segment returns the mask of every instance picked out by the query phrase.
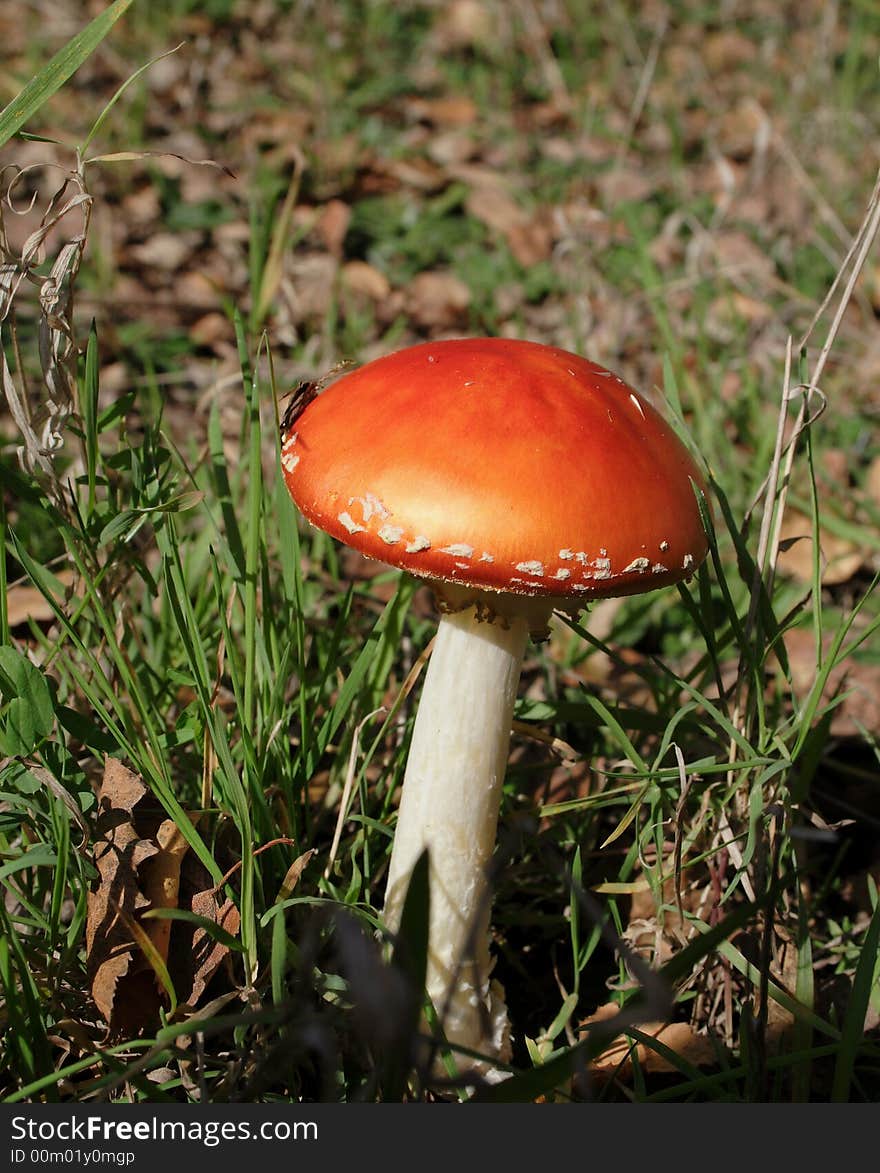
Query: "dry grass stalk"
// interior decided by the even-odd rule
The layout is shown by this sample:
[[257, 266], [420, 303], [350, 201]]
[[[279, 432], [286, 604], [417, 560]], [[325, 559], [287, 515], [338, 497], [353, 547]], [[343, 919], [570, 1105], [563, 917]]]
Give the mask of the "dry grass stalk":
[[[63, 446], [67, 421], [77, 410], [77, 349], [74, 324], [74, 288], [87, 240], [92, 204], [81, 165], [72, 170], [62, 169], [62, 182], [51, 196], [35, 230], [18, 247], [13, 244], [7, 217], [32, 214], [37, 196], [18, 207], [15, 193], [35, 168], [6, 167], [0, 173], [0, 373], [5, 397], [22, 441], [17, 453], [24, 472], [38, 476], [56, 499], [62, 499], [54, 461]], [[16, 310], [22, 287], [28, 285], [37, 289], [38, 348], [42, 388], [38, 391], [30, 386], [34, 378], [21, 359]], [[63, 239], [72, 214], [80, 215], [80, 224]], [[44, 272], [49, 248], [58, 247], [49, 272]]]
[[[763, 503], [750, 605], [743, 631], [744, 643], [753, 636], [762, 595], [771, 596], [780, 549], [782, 525], [799, 440], [824, 410], [826, 403], [820, 384], [825, 367], [857, 283], [880, 228], [880, 177], [879, 173], [863, 220], [827, 294], [798, 345], [798, 352], [803, 353], [818, 324], [842, 286], [837, 306], [821, 349], [806, 382], [792, 385], [792, 342], [790, 337], [786, 348], [783, 383], [773, 457], [762, 491]], [[742, 653], [733, 698], [733, 724], [739, 732], [747, 736], [753, 714], [745, 694], [749, 659]], [[751, 900], [755, 890], [763, 890], [754, 873], [763, 853], [758, 850], [749, 876], [743, 876], [744, 889]], [[748, 787], [740, 786], [738, 793], [743, 799], [737, 814], [742, 819], [747, 818]], [[727, 759], [732, 767], [738, 755], [737, 740], [731, 737]], [[794, 422], [789, 422], [790, 405], [800, 399]], [[730, 787], [735, 782], [732, 768], [727, 778]], [[773, 929], [769, 923], [765, 928], [768, 935]]]

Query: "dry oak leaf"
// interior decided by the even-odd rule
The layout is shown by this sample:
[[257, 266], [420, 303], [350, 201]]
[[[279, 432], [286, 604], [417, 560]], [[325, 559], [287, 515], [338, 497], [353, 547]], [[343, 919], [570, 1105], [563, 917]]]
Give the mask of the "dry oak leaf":
[[149, 802], [150, 794], [141, 779], [116, 758], [107, 759], [99, 793], [94, 855], [99, 878], [88, 895], [86, 933], [87, 964], [93, 1000], [113, 1033], [132, 1034], [154, 1022], [163, 996], [153, 968], [139, 942], [146, 938], [164, 964], [168, 959], [172, 926], [171, 920], [143, 917], [148, 910], [177, 908], [180, 889], [181, 866], [188, 850], [188, 843], [173, 819], [162, 819]]
[[[609, 1045], [590, 1065], [591, 1071], [603, 1077], [625, 1079], [632, 1075], [632, 1055], [634, 1051], [643, 1073], [666, 1073], [679, 1071], [678, 1067], [657, 1050], [620, 1034]], [[636, 1026], [640, 1033], [654, 1038], [692, 1067], [715, 1066], [718, 1060], [716, 1049], [708, 1038], [696, 1034], [688, 1024], [683, 1022], [648, 1022]], [[608, 1023], [620, 1012], [615, 1004], [608, 1003], [599, 1007], [595, 1013], [580, 1023], [581, 1031], [597, 1023]]]
[[[191, 1006], [197, 1005], [210, 981], [230, 952], [229, 947], [223, 942], [216, 939], [200, 926], [195, 931], [192, 940], [193, 977], [191, 990], [185, 1001]], [[236, 937], [240, 929], [240, 913], [232, 900], [227, 898], [222, 906], [217, 903], [217, 889], [213, 888], [193, 894], [191, 902], [192, 912], [212, 921], [231, 936]]]
[[145, 960], [134, 940], [131, 924], [151, 903], [140, 887], [140, 867], [158, 852], [158, 846], [141, 835], [134, 825], [134, 808], [149, 794], [141, 780], [117, 759], [108, 757], [98, 795], [98, 814], [95, 835], [94, 861], [100, 876], [87, 899], [86, 950], [90, 987], [95, 1004], [112, 1031], [138, 1029], [158, 1011], [159, 998], [152, 972], [144, 974]]

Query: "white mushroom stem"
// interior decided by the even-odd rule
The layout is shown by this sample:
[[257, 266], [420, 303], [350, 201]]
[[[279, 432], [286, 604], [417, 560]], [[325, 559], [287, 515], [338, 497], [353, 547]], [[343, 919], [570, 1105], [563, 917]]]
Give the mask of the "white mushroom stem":
[[[442, 616], [426, 674], [406, 769], [389, 872], [384, 916], [387, 928], [397, 930], [412, 868], [425, 847], [429, 848], [430, 912], [427, 991], [440, 1015], [447, 1040], [503, 1060], [510, 1056], [509, 1024], [502, 988], [490, 978], [488, 869], [494, 849], [500, 802], [508, 754], [512, 715], [529, 630], [545, 626], [552, 606], [548, 601], [537, 604], [541, 619], [535, 623], [535, 600], [504, 597], [506, 615], [483, 619], [487, 609], [482, 604]], [[459, 1069], [474, 1069], [474, 1064], [459, 1056]]]

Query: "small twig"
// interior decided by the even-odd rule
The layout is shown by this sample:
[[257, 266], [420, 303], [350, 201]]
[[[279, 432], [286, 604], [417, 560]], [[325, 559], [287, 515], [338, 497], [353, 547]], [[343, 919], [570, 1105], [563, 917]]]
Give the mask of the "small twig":
[[[253, 859], [267, 850], [273, 847], [283, 845], [295, 846], [296, 840], [289, 837], [277, 837], [260, 846], [253, 851]], [[240, 860], [234, 864], [215, 886], [208, 890], [211, 894], [217, 894], [222, 888], [242, 866], [242, 861]]]
[[584, 756], [562, 739], [549, 733], [529, 722], [514, 719], [511, 723], [511, 730], [518, 735], [548, 746], [566, 765], [572, 765], [581, 760]]
[[[749, 610], [744, 629], [747, 640], [753, 632], [762, 592], [771, 595], [780, 546], [782, 527], [792, 473], [799, 439], [825, 409], [825, 397], [820, 388], [823, 373], [860, 275], [880, 228], [880, 173], [879, 171], [861, 226], [832, 284], [798, 346], [799, 354], [804, 351], [822, 316], [830, 305], [837, 290], [843, 285], [838, 304], [823, 344], [807, 382], [791, 386], [793, 351], [791, 339], [787, 343], [777, 431], [771, 466], [765, 482], [764, 503]], [[745, 731], [750, 717], [742, 708], [742, 694], [745, 682], [745, 667], [741, 659], [735, 692], [734, 721], [738, 729]], [[785, 437], [788, 408], [795, 394], [801, 394], [801, 402], [787, 441]], [[737, 748], [733, 738], [729, 748], [729, 762], [736, 761]]]

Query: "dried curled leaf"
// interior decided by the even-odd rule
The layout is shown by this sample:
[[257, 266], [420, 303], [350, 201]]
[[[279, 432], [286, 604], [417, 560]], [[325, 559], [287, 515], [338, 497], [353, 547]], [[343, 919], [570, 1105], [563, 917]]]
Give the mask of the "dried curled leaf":
[[141, 886], [140, 868], [159, 851], [157, 844], [135, 826], [135, 809], [147, 797], [148, 791], [139, 778], [117, 759], [108, 758], [99, 794], [94, 856], [99, 878], [89, 895], [87, 905], [86, 948], [90, 988], [96, 1005], [112, 1031], [133, 1032], [155, 1017], [159, 1004], [159, 992], [151, 971], [145, 971], [146, 962], [137, 946], [130, 925], [151, 905]]
[[[90, 986], [96, 1006], [108, 1024], [112, 1036], [133, 1035], [155, 1025], [161, 1003], [171, 998], [195, 1008], [222, 963], [231, 953], [229, 938], [238, 936], [241, 916], [233, 900], [218, 901], [218, 887], [204, 888], [208, 875], [190, 850], [180, 827], [150, 802], [150, 793], [141, 780], [118, 759], [108, 758], [99, 794], [94, 857], [99, 876], [88, 898], [86, 942]], [[149, 912], [182, 908], [217, 925], [223, 933], [213, 934], [207, 927], [167, 916], [148, 916]], [[310, 851], [293, 865], [292, 872], [310, 859]]]
[[[211, 936], [205, 929], [198, 927], [193, 934], [191, 954], [193, 967], [192, 988], [186, 1000], [190, 1006], [198, 1005], [207, 986], [231, 951], [227, 945]], [[192, 912], [212, 921], [231, 936], [237, 936], [240, 928], [240, 914], [232, 900], [228, 899], [221, 906], [218, 902], [216, 888], [194, 893], [191, 903]]]
[[[188, 849], [188, 844], [176, 823], [170, 818], [161, 823], [156, 834], [157, 851], [141, 869], [143, 891], [152, 909], [161, 908], [168, 909], [178, 907], [181, 866]], [[144, 929], [163, 961], [167, 962], [173, 921], [166, 919], [145, 921]]]
[[[67, 420], [76, 408], [77, 352], [73, 318], [73, 292], [87, 239], [92, 202], [82, 170], [62, 170], [61, 181], [28, 237], [18, 246], [6, 221], [8, 217], [34, 215], [34, 200], [25, 200], [23, 208], [16, 205], [19, 185], [24, 189], [30, 168], [5, 167], [0, 172], [0, 341], [0, 378], [5, 399], [20, 434], [19, 459], [24, 471], [42, 476], [50, 486], [57, 488], [53, 460], [63, 444]], [[15, 305], [26, 287], [37, 287], [38, 343], [42, 380], [39, 397], [29, 389], [27, 373], [18, 363]], [[44, 271], [48, 253], [55, 249], [55, 256], [48, 273]], [[11, 365], [6, 354], [14, 356]]]
[[[182, 868], [187, 858], [188, 844], [175, 820], [162, 818], [142, 781], [119, 760], [108, 758], [99, 795], [94, 859], [100, 876], [88, 898], [86, 940], [89, 977], [93, 1000], [114, 1034], [131, 1034], [154, 1024], [164, 995], [171, 992], [167, 970], [174, 969], [174, 987], [188, 989], [194, 969], [201, 974], [200, 994], [210, 976], [195, 956], [196, 948], [181, 950], [188, 961], [181, 973], [171, 957], [173, 919], [144, 916], [157, 909], [176, 909], [180, 902]], [[196, 908], [192, 909], [215, 920], [233, 935], [238, 931], [237, 909]]]

